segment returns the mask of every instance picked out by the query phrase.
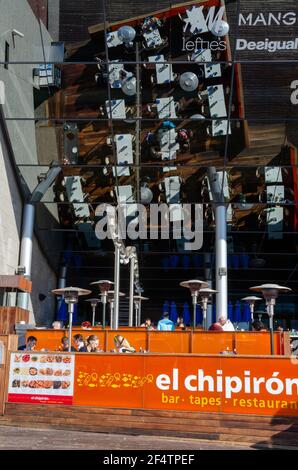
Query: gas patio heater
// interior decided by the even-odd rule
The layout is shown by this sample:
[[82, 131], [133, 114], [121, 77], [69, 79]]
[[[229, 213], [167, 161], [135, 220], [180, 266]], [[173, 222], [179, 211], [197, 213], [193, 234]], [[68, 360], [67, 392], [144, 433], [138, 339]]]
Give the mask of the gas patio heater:
[[114, 284], [114, 283], [108, 280], [100, 280], [98, 281], [93, 282], [89, 285], [97, 285], [99, 288], [101, 295], [101, 302], [103, 305], [103, 313], [102, 324], [103, 328], [105, 328], [106, 320], [106, 312], [107, 296], [109, 291]]
[[258, 301], [263, 300], [259, 297], [253, 296], [248, 296], [241, 299], [241, 300], [246, 302], [250, 307], [251, 318], [251, 322], [255, 321], [254, 320], [254, 311], [255, 303]]
[[141, 322], [141, 302], [144, 300], [149, 300], [149, 298], [139, 295], [134, 295], [133, 297], [135, 308], [135, 326], [140, 326]]
[[92, 308], [92, 326], [95, 326], [95, 319], [96, 307], [98, 303], [102, 303], [100, 302], [102, 301], [97, 298], [86, 299], [85, 302], [91, 303], [90, 304]]
[[78, 296], [88, 295], [92, 292], [89, 290], [83, 289], [75, 287], [67, 287], [65, 288], [52, 290], [52, 293], [58, 296], [63, 296], [66, 304], [68, 305], [69, 321], [68, 331], [69, 343], [69, 352], [71, 352], [72, 332], [72, 325], [73, 319], [74, 305], [78, 303]]
[[276, 301], [277, 296], [278, 297], [279, 293], [292, 291], [293, 290], [287, 287], [274, 284], [263, 284], [263, 285], [251, 287], [250, 290], [257, 292], [261, 292], [266, 302], [268, 316], [269, 316], [270, 340], [271, 354], [274, 355], [274, 345], [273, 330], [273, 326], [274, 308]]
[[180, 286], [185, 287], [189, 289], [191, 293], [193, 305], [193, 328], [195, 328], [196, 324], [196, 313], [197, 301], [199, 293], [200, 290], [203, 289], [208, 288], [208, 283], [204, 281], [198, 280], [191, 280], [187, 281], [180, 282]]
[[203, 318], [203, 329], [206, 330], [207, 330], [207, 314], [208, 300], [209, 302], [212, 298], [212, 295], [218, 292], [218, 291], [215, 290], [210, 288], [202, 288], [199, 292], [199, 294], [202, 300]]
[[[113, 329], [114, 327], [114, 307], [115, 295], [115, 291], [113, 290], [109, 291], [108, 291], [107, 295], [108, 297], [108, 301], [110, 304], [110, 328]], [[119, 297], [122, 297], [126, 295], [122, 292], [119, 292]], [[117, 329], [119, 328], [114, 328]]]

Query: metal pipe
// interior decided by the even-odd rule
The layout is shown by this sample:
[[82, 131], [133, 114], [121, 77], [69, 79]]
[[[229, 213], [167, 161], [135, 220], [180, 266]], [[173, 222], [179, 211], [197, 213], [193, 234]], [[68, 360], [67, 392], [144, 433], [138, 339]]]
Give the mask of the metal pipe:
[[196, 313], [197, 299], [197, 295], [195, 292], [193, 295], [192, 293], [193, 305], [193, 329], [195, 329], [196, 323]]
[[138, 326], [138, 310], [139, 306], [138, 301], [135, 301], [135, 326]]
[[270, 299], [267, 304], [267, 308], [269, 319], [270, 340], [270, 347], [271, 355], [274, 355], [274, 338], [273, 323], [274, 311], [275, 299]]
[[[58, 284], [58, 288], [61, 289], [65, 288], [66, 286], [67, 267], [68, 266], [63, 264], [61, 265], [60, 266]], [[62, 298], [61, 296], [57, 302], [57, 312], [59, 312], [62, 302]]]
[[111, 298], [110, 303], [110, 328], [113, 329], [114, 329], [114, 302]]
[[69, 338], [69, 342], [68, 351], [71, 352], [72, 333], [72, 327], [73, 317], [74, 307], [74, 303], [70, 302], [72, 303], [68, 303], [69, 322], [68, 330]]
[[[19, 261], [19, 265], [25, 268], [25, 273], [24, 275], [30, 279], [31, 274], [32, 258], [33, 237], [33, 233], [35, 213], [35, 206], [27, 202], [24, 207], [23, 214], [22, 232], [21, 239], [20, 256]], [[24, 309], [28, 309], [29, 301], [29, 293], [19, 292], [17, 299], [17, 306]]]
[[131, 256], [130, 261], [130, 283], [129, 302], [129, 327], [132, 327], [133, 325], [133, 320], [134, 302], [134, 298], [133, 300], [134, 292], [134, 275], [135, 261], [135, 257], [133, 256]]
[[215, 249], [216, 255], [216, 289], [218, 292], [216, 298], [216, 316], [217, 320], [221, 317], [227, 318], [227, 273], [227, 210], [224, 201], [223, 187], [224, 187], [225, 174], [222, 175], [222, 184], [219, 180], [219, 176], [215, 167], [209, 167], [207, 172], [213, 199], [216, 204], [215, 213], [216, 235]]
[[135, 157], [136, 169], [135, 167], [136, 175], [136, 202], [139, 203], [140, 201], [140, 147], [141, 119], [141, 88], [140, 65], [140, 54], [139, 45], [137, 41], [136, 43], [136, 101], [136, 134], [135, 153]]
[[95, 316], [96, 306], [93, 305], [92, 308], [92, 326], [95, 326]]
[[115, 245], [115, 254], [114, 275], [114, 300], [113, 325], [113, 329], [118, 329], [119, 319], [119, 303], [120, 281], [120, 245], [116, 240]]
[[138, 313], [138, 322], [137, 326], [140, 326], [141, 324], [141, 306], [142, 308], [141, 303], [142, 302], [140, 298], [139, 302]]
[[[212, 257], [211, 253], [206, 253], [204, 254], [205, 272], [205, 279], [208, 283], [208, 284], [211, 289], [213, 288], [212, 275]], [[206, 321], [205, 328], [208, 329], [213, 322], [212, 319], [212, 304], [207, 304], [206, 317]]]
[[217, 320], [221, 317], [227, 318], [228, 313], [227, 310], [227, 243], [227, 237], [226, 206], [220, 204], [216, 206], [215, 212], [216, 214], [215, 218], [216, 226], [216, 289], [218, 292], [216, 296], [216, 316]]
[[106, 308], [107, 300], [107, 296], [106, 294], [102, 294], [102, 298], [103, 310], [102, 322], [103, 328], [105, 328], [106, 322]]
[[203, 317], [203, 330], [207, 330], [207, 312], [208, 302], [208, 298], [204, 297], [203, 297], [202, 301]]

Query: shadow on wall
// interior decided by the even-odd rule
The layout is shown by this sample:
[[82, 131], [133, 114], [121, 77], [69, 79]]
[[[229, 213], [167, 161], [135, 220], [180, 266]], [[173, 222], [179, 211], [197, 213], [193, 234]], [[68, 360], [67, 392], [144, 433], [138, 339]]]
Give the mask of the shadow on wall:
[[[297, 411], [291, 411], [296, 413], [296, 416], [285, 416], [282, 412], [278, 412], [274, 417], [260, 417], [264, 423], [261, 429], [268, 431], [268, 437], [265, 439], [258, 442], [251, 447], [259, 448], [257, 447], [264, 447], [273, 448], [276, 446], [284, 446], [289, 447], [294, 449], [292, 450], [298, 450], [298, 402], [294, 400], [287, 402], [291, 409]], [[258, 418], [255, 419], [258, 421]]]

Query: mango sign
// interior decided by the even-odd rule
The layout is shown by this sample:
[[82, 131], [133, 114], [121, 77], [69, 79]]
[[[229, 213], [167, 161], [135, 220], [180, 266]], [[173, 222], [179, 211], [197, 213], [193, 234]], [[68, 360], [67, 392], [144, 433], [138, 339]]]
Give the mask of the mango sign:
[[238, 357], [179, 355], [99, 355], [77, 354], [75, 364], [74, 405], [107, 407], [136, 408], [164, 410], [198, 411], [266, 415], [271, 416], [278, 415], [298, 416], [298, 367], [290, 358], [277, 357], [273, 359], [269, 357]]

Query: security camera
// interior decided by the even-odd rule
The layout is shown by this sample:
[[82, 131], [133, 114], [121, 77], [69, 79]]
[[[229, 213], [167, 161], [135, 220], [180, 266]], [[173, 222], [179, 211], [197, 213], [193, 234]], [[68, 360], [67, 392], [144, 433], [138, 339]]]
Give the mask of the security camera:
[[13, 29], [12, 32], [12, 34], [17, 36], [21, 38], [24, 38], [24, 34], [15, 29]]

